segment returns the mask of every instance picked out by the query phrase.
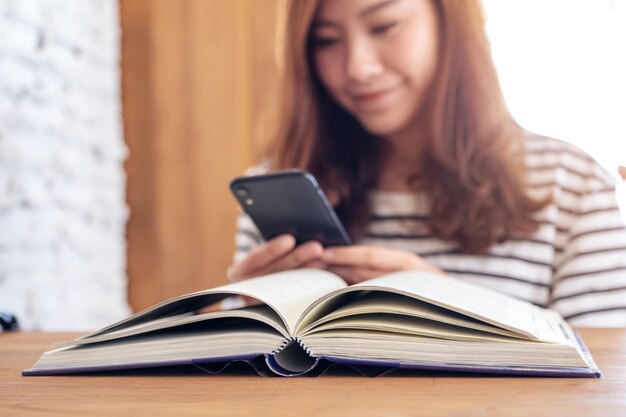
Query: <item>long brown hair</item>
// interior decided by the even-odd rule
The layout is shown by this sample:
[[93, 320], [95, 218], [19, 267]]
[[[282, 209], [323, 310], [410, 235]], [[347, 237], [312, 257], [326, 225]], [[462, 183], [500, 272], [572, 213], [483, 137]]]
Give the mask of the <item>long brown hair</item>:
[[[527, 235], [537, 229], [539, 223], [531, 216], [550, 201], [530, 198], [526, 188], [522, 140], [524, 132], [514, 121], [506, 108], [484, 31], [484, 17], [478, 0], [434, 0], [439, 20], [440, 44], [438, 71], [426, 106], [429, 140], [424, 146], [422, 159], [415, 164], [421, 168], [419, 180], [431, 203], [428, 225], [433, 234], [443, 239], [457, 241], [464, 252], [483, 253], [493, 244], [511, 237]], [[313, 172], [324, 189], [340, 195], [336, 211], [356, 241], [363, 236], [369, 220], [368, 194], [376, 184], [386, 143], [365, 131], [358, 122], [331, 98], [319, 80], [314, 70], [310, 29], [319, 1], [307, 0], [291, 0], [286, 18], [283, 45], [285, 52], [282, 71], [280, 122], [268, 154], [273, 169], [300, 168]]]

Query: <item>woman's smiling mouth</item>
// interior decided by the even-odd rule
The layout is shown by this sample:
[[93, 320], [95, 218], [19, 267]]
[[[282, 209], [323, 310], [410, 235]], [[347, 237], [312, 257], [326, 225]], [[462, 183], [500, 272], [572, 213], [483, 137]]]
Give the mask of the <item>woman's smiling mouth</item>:
[[398, 86], [369, 91], [366, 92], [352, 93], [351, 96], [355, 104], [359, 107], [365, 109], [371, 109], [374, 107], [378, 107], [381, 105], [397, 90]]

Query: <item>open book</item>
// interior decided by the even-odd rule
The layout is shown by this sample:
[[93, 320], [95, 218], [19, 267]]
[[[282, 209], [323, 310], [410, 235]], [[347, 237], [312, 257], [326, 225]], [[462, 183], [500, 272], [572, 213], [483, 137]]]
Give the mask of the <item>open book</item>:
[[[568, 376], [601, 376], [582, 341], [558, 313], [452, 278], [424, 272], [398, 272], [350, 286], [334, 274], [321, 270], [301, 269], [264, 276], [178, 297], [161, 303], [119, 322], [70, 342], [57, 344], [22, 375], [49, 375], [187, 364], [218, 370], [231, 361], [244, 360], [280, 375], [291, 376], [313, 373], [332, 363], [346, 364], [360, 370], [406, 368], [513, 374]], [[257, 298], [262, 304], [229, 310], [206, 309], [228, 297], [241, 295]]]

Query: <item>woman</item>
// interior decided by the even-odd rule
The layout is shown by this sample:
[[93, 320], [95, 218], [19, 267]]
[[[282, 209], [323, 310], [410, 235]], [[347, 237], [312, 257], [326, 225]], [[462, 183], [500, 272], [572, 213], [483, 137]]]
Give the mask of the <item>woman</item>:
[[351, 247], [325, 248], [313, 241], [296, 247], [292, 236], [281, 236], [264, 243], [248, 218], [240, 217], [235, 259], [229, 278], [238, 280], [287, 269], [311, 267], [329, 269], [351, 284], [393, 271], [412, 269], [444, 273], [521, 298], [541, 306], [554, 308], [574, 324], [599, 326], [626, 325], [626, 231], [616, 203], [613, 180], [589, 156], [569, 144], [523, 131], [512, 119], [505, 106], [483, 28], [484, 22], [478, 1], [437, 0], [293, 0], [287, 20], [284, 100], [281, 126], [264, 169], [302, 168], [316, 175], [357, 244]]

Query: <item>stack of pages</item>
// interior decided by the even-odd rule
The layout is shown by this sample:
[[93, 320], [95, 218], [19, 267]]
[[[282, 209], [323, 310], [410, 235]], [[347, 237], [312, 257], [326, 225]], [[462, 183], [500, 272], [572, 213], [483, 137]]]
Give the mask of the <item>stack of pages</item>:
[[[264, 276], [178, 297], [159, 304], [124, 320], [75, 340], [55, 345], [24, 375], [51, 375], [190, 364], [200, 366], [225, 364], [235, 361], [263, 362], [265, 369], [284, 376], [304, 375], [336, 362], [362, 370], [406, 368], [529, 375], [597, 377], [600, 373], [580, 338], [558, 313], [449, 277], [423, 272], [398, 272], [350, 286], [337, 276], [323, 270], [301, 269]], [[209, 308], [234, 295], [256, 298], [261, 304], [230, 310], [217, 310]]]

